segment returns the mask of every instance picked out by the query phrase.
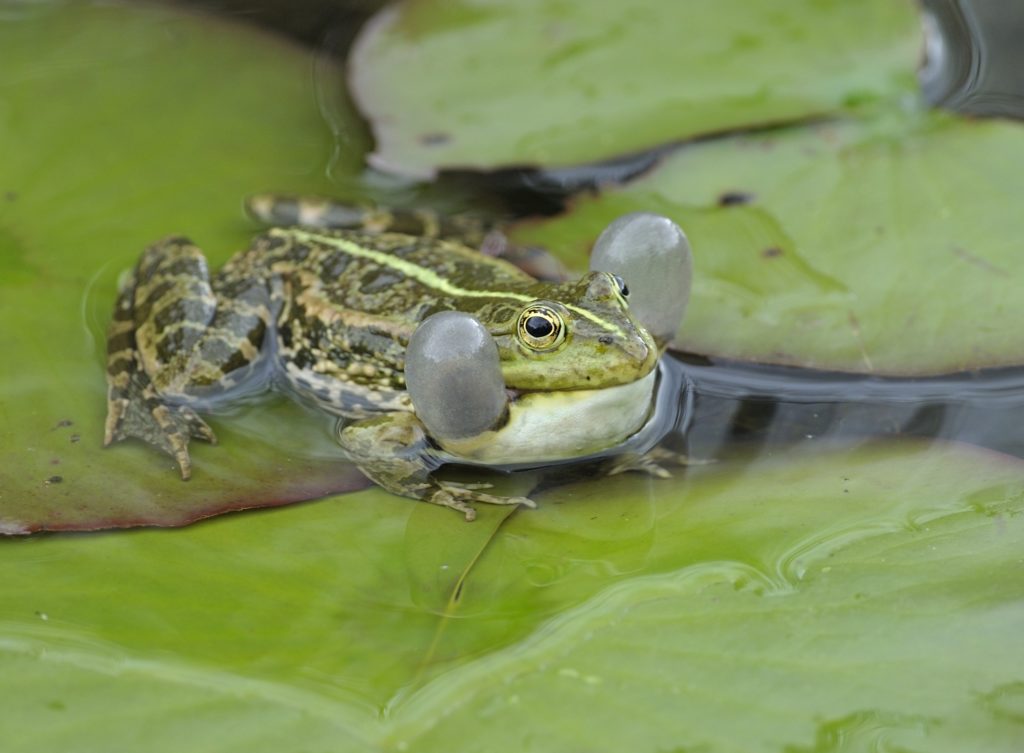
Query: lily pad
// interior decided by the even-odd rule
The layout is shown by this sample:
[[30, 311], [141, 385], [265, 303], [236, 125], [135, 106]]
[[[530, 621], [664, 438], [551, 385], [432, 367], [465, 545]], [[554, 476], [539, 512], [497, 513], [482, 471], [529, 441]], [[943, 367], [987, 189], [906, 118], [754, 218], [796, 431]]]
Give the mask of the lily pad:
[[[243, 246], [255, 229], [240, 213], [243, 196], [263, 190], [343, 193], [323, 173], [330, 161], [338, 181], [360, 169], [365, 141], [354, 124], [346, 131], [343, 111], [333, 110], [328, 129], [313, 84], [332, 92], [344, 85], [338, 69], [268, 35], [199, 16], [146, 6], [72, 3], [32, 3], [0, 24], [0, 145], [0, 322], [0, 530], [6, 533], [144, 524], [177, 525], [218, 511], [294, 501], [364, 484], [352, 467], [339, 462], [327, 425], [286, 404], [245, 409], [229, 423], [212, 419], [224, 447], [193, 445], [198, 471], [187, 485], [180, 480], [168, 457], [134, 442], [101, 450], [105, 408], [104, 331], [112, 309], [118, 274], [133, 264], [146, 244], [172, 233], [187, 233], [207, 249], [213, 266]], [[339, 142], [350, 149], [335, 156]]]
[[799, 0], [782, 6], [769, 0], [729, 0], [715, 3], [615, 2], [611, 0], [524, 0], [499, 3], [492, 0], [418, 0], [384, 10], [365, 27], [350, 56], [353, 96], [371, 123], [377, 144], [371, 162], [384, 170], [425, 177], [441, 169], [494, 169], [512, 166], [561, 167], [600, 161], [700, 135], [815, 117], [902, 94], [913, 89], [919, 35], [914, 4], [900, 0], [873, 0], [853, 4], [835, 0]]
[[880, 111], [874, 119], [836, 122], [731, 137], [683, 147], [650, 174], [627, 187], [578, 201], [564, 217], [520, 226], [515, 240], [554, 248], [577, 268], [585, 268], [588, 247], [610, 220], [630, 211], [659, 212], [677, 221], [689, 236], [695, 257], [693, 297], [675, 346], [709, 356], [871, 374], [915, 376], [1024, 364], [1024, 296], [1020, 295], [1024, 266], [1019, 240], [1018, 197], [1024, 193], [1024, 127], [1014, 122], [968, 120], [912, 107], [902, 112]]
[[1024, 644], [1019, 639], [1024, 582], [1024, 462], [960, 445], [889, 442], [845, 451], [737, 461], [690, 469], [678, 479], [637, 484], [634, 477], [568, 487], [543, 495], [538, 511], [485, 510], [470, 526], [448, 512], [373, 491], [253, 515], [224, 517], [185, 529], [8, 540], [0, 549], [4, 583], [0, 609], [0, 720], [7, 750], [177, 750], [451, 751], [473, 739], [482, 749], [534, 751], [594, 750], [823, 751], [879, 746], [894, 750], [1015, 751], [1024, 732]]

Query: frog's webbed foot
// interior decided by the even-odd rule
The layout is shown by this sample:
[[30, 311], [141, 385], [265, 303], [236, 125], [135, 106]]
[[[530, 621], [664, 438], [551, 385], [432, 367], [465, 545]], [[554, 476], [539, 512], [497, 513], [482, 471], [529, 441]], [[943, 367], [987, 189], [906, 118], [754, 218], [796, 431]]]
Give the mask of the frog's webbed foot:
[[389, 492], [453, 509], [462, 513], [468, 522], [476, 518], [474, 503], [536, 507], [535, 502], [525, 497], [507, 497], [489, 494], [480, 490], [490, 488], [490, 484], [463, 483], [437, 480], [432, 474], [439, 464], [430, 456], [430, 444], [423, 426], [414, 414], [396, 412], [339, 427], [338, 439], [347, 456], [370, 479]]
[[641, 472], [657, 478], [663, 479], [672, 478], [672, 473], [664, 466], [668, 465], [682, 467], [712, 464], [717, 461], [713, 459], [698, 459], [692, 458], [685, 454], [662, 447], [656, 447], [643, 454], [635, 453], [628, 453], [613, 457], [606, 468], [606, 475], [615, 475], [627, 472]]
[[437, 481], [438, 489], [425, 501], [458, 510], [463, 513], [467, 521], [475, 520], [476, 512], [471, 503], [480, 503], [496, 505], [520, 505], [531, 508], [536, 508], [536, 503], [528, 497], [517, 496], [509, 497], [487, 494], [479, 490], [493, 487], [485, 483], [469, 484], [445, 481]]
[[108, 410], [105, 427], [104, 445], [108, 446], [113, 443], [131, 437], [139, 438], [159, 448], [176, 459], [183, 481], [191, 476], [191, 464], [188, 448], [189, 440], [194, 437], [216, 444], [215, 434], [202, 418], [189, 406], [164, 403], [142, 372], [129, 373], [125, 372], [121, 381], [109, 385]]

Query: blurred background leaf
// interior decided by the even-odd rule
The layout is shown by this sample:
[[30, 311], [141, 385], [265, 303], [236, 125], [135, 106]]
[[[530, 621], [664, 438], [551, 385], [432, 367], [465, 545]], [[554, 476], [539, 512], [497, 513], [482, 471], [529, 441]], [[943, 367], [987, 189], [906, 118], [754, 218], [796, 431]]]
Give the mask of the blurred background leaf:
[[441, 169], [492, 169], [510, 167], [561, 167], [602, 161], [692, 137], [830, 115], [871, 102], [899, 98], [915, 88], [914, 68], [920, 46], [915, 4], [901, 0], [868, 0], [854, 4], [833, 0], [799, 0], [782, 6], [769, 0], [668, 3], [652, 0], [624, 4], [607, 0], [522, 0], [513, 3], [490, 0], [421, 0], [393, 5], [362, 30], [350, 57], [352, 94], [372, 126], [376, 144], [371, 164], [403, 175], [428, 176]]

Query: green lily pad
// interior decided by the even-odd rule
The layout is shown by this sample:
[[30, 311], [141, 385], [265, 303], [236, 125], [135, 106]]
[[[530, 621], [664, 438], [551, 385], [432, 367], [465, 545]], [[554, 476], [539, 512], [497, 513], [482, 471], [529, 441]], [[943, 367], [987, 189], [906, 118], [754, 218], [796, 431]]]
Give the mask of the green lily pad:
[[451, 751], [472, 740], [485, 749], [535, 751], [593, 750], [826, 751], [884, 747], [891, 750], [1014, 751], [1024, 731], [1024, 644], [1019, 639], [1024, 582], [1024, 462], [960, 445], [889, 442], [851, 450], [694, 467], [675, 480], [638, 483], [634, 477], [568, 487], [543, 495], [538, 511], [482, 510], [478, 522], [467, 525], [447, 511], [373, 491], [253, 515], [224, 517], [185, 529], [8, 540], [0, 548], [0, 566], [5, 574], [0, 610], [0, 720], [7, 750], [153, 750]]
[[[32, 3], [0, 24], [0, 145], [0, 321], [0, 530], [5, 533], [145, 524], [179, 524], [228, 509], [284, 503], [363, 485], [353, 468], [340, 462], [327, 425], [290, 405], [243, 409], [229, 422], [212, 419], [223, 447], [193, 445], [198, 471], [188, 484], [181, 482], [169, 458], [136, 442], [101, 450], [105, 406], [103, 334], [112, 309], [118, 274], [133, 264], [146, 244], [172, 233], [187, 233], [206, 248], [214, 265], [245, 245], [255, 229], [240, 213], [244, 195], [269, 189], [326, 193], [334, 188], [323, 172], [334, 154], [333, 173], [339, 181], [359, 170], [365, 142], [354, 125], [346, 133], [348, 150], [334, 156], [336, 143], [311, 87], [311, 69], [328, 92], [343, 86], [339, 70], [269, 36], [242, 27], [155, 7], [99, 4]], [[333, 131], [340, 134], [344, 112], [334, 111]], [[295, 427], [282, 437], [281, 425]]]
[[870, 374], [918, 376], [1024, 363], [1024, 303], [1020, 281], [1024, 274], [1017, 203], [1024, 190], [1024, 126], [1008, 121], [976, 121], [912, 109], [906, 112], [879, 112], [874, 120], [837, 122], [715, 140], [679, 149], [652, 173], [625, 188], [578, 201], [562, 218], [520, 226], [515, 240], [552, 247], [577, 268], [585, 267], [588, 248], [606, 224], [621, 214], [639, 210], [663, 213], [679, 222], [694, 248], [694, 295], [676, 342], [678, 348], [711, 356]]
[[819, 116], [912, 90], [920, 42], [915, 7], [904, 0], [874, 0], [853, 4], [835, 0], [801, 0], [780, 5], [769, 0], [730, 0], [716, 3], [614, 2], [610, 0], [523, 0], [505, 4], [478, 0], [424, 0], [399, 4], [380, 13], [363, 31], [351, 55], [353, 96], [371, 123], [377, 144], [370, 161], [384, 170], [420, 176], [451, 168], [482, 169], [528, 166], [559, 167], [604, 160], [695, 136]]

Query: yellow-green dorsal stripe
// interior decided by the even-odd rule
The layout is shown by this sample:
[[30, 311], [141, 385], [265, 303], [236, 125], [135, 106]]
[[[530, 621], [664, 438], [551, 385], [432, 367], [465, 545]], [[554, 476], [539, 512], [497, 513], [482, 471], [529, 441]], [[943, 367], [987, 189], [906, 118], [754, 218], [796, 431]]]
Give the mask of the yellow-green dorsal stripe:
[[[296, 229], [290, 229], [284, 232], [301, 241], [318, 243], [331, 246], [353, 256], [370, 260], [393, 269], [434, 289], [447, 294], [460, 297], [507, 298], [525, 303], [534, 302], [534, 298], [523, 294], [506, 291], [473, 290], [460, 287], [432, 270], [400, 258], [394, 255], [365, 247], [344, 238], [323, 235]], [[611, 332], [622, 333], [621, 328], [614, 324], [603, 319], [584, 308], [561, 302], [570, 311], [589, 320]]]

